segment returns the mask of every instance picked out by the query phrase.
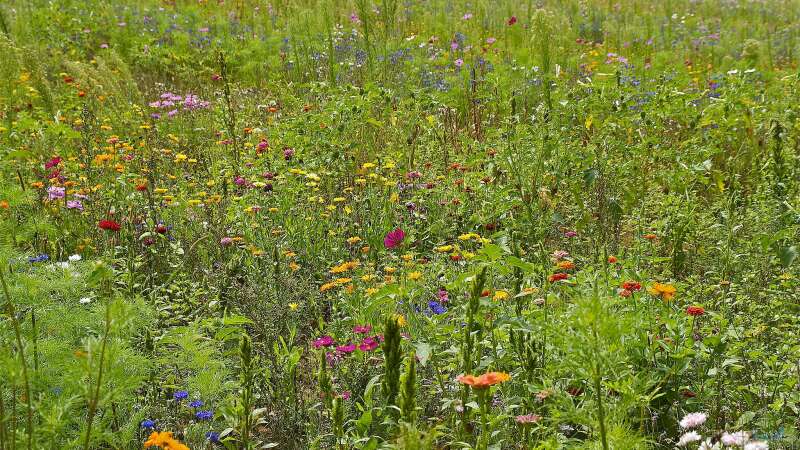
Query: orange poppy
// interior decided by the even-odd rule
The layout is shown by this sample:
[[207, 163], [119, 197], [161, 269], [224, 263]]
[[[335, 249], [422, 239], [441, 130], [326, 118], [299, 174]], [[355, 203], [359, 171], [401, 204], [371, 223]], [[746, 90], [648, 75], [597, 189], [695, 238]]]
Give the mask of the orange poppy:
[[502, 383], [510, 380], [510, 375], [503, 372], [488, 372], [479, 376], [471, 375], [459, 375], [456, 380], [463, 384], [468, 385], [476, 389], [484, 389], [496, 384]]

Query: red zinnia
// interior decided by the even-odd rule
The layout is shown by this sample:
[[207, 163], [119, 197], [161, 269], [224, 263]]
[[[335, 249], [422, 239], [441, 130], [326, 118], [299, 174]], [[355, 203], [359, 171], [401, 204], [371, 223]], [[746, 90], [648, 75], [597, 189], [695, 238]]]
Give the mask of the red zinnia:
[[121, 225], [118, 223], [112, 220], [102, 220], [98, 222], [98, 227], [102, 229], [117, 232], [121, 229]]
[[701, 306], [689, 306], [686, 310], [687, 314], [694, 317], [703, 315], [705, 312], [704, 308]]
[[559, 281], [569, 278], [569, 274], [565, 273], [555, 273], [548, 278], [549, 282], [553, 283]]

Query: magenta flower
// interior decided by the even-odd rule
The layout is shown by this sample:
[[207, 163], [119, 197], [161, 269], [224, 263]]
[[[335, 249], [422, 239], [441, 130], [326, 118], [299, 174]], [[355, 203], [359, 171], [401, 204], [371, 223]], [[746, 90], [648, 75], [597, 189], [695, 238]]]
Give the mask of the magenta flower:
[[463, 59], [459, 58], [460, 59], [456, 59], [454, 63], [456, 67], [462, 67], [464, 63]]
[[372, 326], [368, 324], [366, 325], [357, 325], [353, 328], [353, 332], [357, 334], [367, 334], [372, 330]]
[[232, 245], [234, 241], [233, 238], [229, 237], [222, 237], [219, 244], [225, 247]]
[[364, 352], [371, 351], [377, 348], [379, 344], [377, 340], [370, 337], [367, 337], [362, 340], [362, 343], [358, 346], [359, 350], [364, 351]]
[[313, 342], [313, 346], [316, 348], [325, 347], [329, 347], [333, 345], [335, 343], [332, 337], [328, 335], [326, 335], [317, 339]]
[[336, 347], [336, 351], [339, 353], [344, 354], [348, 354], [354, 352], [356, 349], [356, 345], [351, 343], [346, 344], [348, 345], [341, 345]]
[[398, 228], [387, 234], [384, 240], [384, 244], [387, 249], [395, 248], [400, 245], [403, 241], [405, 237], [405, 233], [402, 229]]

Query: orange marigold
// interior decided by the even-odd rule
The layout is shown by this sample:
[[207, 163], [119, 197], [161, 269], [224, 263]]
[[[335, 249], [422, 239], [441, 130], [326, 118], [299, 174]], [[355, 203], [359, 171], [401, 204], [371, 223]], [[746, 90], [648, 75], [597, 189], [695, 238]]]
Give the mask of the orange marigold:
[[172, 437], [172, 432], [153, 432], [144, 443], [144, 448], [157, 447], [167, 450], [190, 450], [188, 447]]

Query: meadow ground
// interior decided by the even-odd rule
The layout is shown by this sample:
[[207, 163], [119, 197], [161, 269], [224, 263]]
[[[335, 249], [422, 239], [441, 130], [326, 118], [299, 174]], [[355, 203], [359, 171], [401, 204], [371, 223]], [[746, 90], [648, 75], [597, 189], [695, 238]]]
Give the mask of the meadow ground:
[[788, 449], [800, 447], [800, 71], [800, 0], [172, 0], [4, 0], [0, 13], [0, 450], [65, 449], [675, 449]]

